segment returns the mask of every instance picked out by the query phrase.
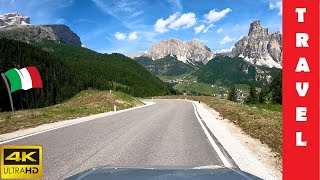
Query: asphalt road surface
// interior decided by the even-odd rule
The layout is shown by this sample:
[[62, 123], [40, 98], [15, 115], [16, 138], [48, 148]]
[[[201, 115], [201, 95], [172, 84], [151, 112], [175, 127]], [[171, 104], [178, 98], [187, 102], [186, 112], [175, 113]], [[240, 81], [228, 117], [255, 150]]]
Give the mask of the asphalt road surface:
[[180, 100], [157, 100], [155, 105], [130, 111], [124, 112], [103, 118], [66, 127], [35, 135], [7, 143], [7, 145], [43, 145], [43, 163], [44, 179], [60, 179], [68, 177], [82, 171], [101, 165], [122, 166], [190, 166], [223, 165], [221, 160], [210, 143], [199, 122], [195, 114], [194, 108], [191, 102]]

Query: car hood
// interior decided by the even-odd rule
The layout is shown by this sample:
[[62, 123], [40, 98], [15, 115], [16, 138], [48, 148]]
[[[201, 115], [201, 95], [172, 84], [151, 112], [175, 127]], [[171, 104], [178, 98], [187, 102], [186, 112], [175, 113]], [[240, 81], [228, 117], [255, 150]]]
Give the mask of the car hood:
[[219, 166], [212, 166], [190, 167], [134, 167], [118, 167], [105, 166], [93, 168], [70, 177], [66, 180], [84, 180], [88, 179], [93, 180], [116, 179], [123, 179], [138, 180], [145, 179], [149, 180], [164, 179], [168, 180], [172, 179], [177, 180], [192, 179], [198, 179], [203, 180], [207, 179], [228, 180], [249, 180], [262, 179], [255, 176], [237, 169], [228, 168]]

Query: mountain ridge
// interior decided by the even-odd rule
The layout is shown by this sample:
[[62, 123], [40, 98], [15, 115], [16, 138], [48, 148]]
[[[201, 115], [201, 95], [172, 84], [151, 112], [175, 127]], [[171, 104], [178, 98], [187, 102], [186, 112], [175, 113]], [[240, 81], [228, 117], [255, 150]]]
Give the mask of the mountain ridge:
[[268, 28], [263, 28], [257, 19], [250, 24], [250, 28], [247, 36], [243, 37], [242, 39], [235, 43], [235, 47], [232, 50], [230, 56], [233, 57], [241, 57], [248, 62], [254, 65], [261, 66], [266, 66], [270, 68], [274, 67], [282, 69], [282, 34], [279, 32], [275, 32], [270, 34]]
[[30, 18], [27, 16], [23, 16], [17, 13], [8, 13], [10, 14], [0, 15], [0, 38], [7, 38], [22, 41], [28, 43], [36, 43], [43, 42], [48, 40], [53, 41], [60, 43], [72, 44], [80, 46], [82, 45], [82, 43], [79, 36], [71, 30], [68, 26], [61, 24], [38, 25], [34, 25], [30, 24]]
[[151, 58], [153, 60], [157, 60], [165, 57], [169, 55], [171, 56], [175, 56], [178, 60], [188, 64], [190, 64], [194, 66], [202, 66], [205, 64], [214, 57], [214, 55], [208, 47], [199, 41], [195, 39], [189, 40], [191, 41], [184, 42], [176, 38], [171, 38], [164, 40], [152, 45], [149, 50], [145, 53], [138, 54], [138, 58], [142, 56]]
[[184, 42], [176, 38], [169, 38], [152, 45], [148, 51], [140, 53], [136, 56], [130, 55], [131, 58], [138, 57], [142, 56], [151, 58], [153, 60], [157, 60], [163, 58], [168, 55], [172, 56], [176, 56], [178, 60], [191, 65], [198, 67], [200, 67], [206, 64], [217, 55], [226, 55], [232, 57], [239, 57], [244, 58], [244, 60], [255, 66], [265, 66], [271, 68], [276, 67], [274, 68], [282, 69], [282, 34], [279, 32], [269, 33], [268, 28], [263, 28], [258, 20], [254, 20], [250, 25], [249, 29], [248, 34], [238, 41], [235, 44], [230, 50], [224, 49], [223, 52], [212, 52], [207, 46], [196, 39], [191, 39], [190, 41]]

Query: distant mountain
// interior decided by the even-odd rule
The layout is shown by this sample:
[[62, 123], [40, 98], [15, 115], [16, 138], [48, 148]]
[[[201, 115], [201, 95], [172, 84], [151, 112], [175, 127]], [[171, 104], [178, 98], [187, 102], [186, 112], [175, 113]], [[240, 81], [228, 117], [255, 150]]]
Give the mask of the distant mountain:
[[20, 15], [17, 13], [7, 13], [9, 14], [0, 15], [0, 28], [8, 26], [17, 25], [30, 25], [30, 18], [28, 16], [24, 16]]
[[22, 16], [17, 13], [9, 13], [11, 14], [0, 15], [0, 38], [6, 38], [13, 39], [29, 43], [36, 43], [43, 42], [48, 40], [57, 42], [62, 43], [71, 44], [81, 46], [81, 41], [79, 36], [70, 30], [69, 26], [63, 25], [30, 25], [30, 18], [26, 16]]
[[282, 36], [280, 32], [277, 32], [270, 34], [268, 29], [264, 28], [260, 25], [260, 21], [253, 21], [250, 26], [248, 36], [244, 37], [236, 43], [234, 48], [233, 48], [230, 57], [243, 57], [245, 61], [246, 61], [254, 65], [261, 66], [266, 66], [270, 68], [274, 67], [282, 69]]
[[234, 84], [249, 84], [253, 83], [259, 86], [263, 86], [267, 85], [271, 82], [272, 78], [276, 76], [281, 70], [277, 68], [270, 68], [263, 66], [256, 66], [248, 62], [244, 59], [240, 57], [236, 57], [232, 58], [227, 56], [217, 56], [206, 64], [205, 66], [201, 68], [192, 74], [198, 78], [196, 79], [200, 82], [212, 84], [220, 84], [225, 87]]
[[190, 40], [192, 41], [184, 42], [175, 38], [169, 38], [169, 39], [162, 41], [157, 44], [152, 45], [150, 49], [145, 53], [139, 54], [138, 56], [148, 57], [155, 61], [159, 59], [163, 58], [169, 55], [171, 56], [175, 56], [178, 60], [186, 64], [189, 64], [195, 66], [202, 66], [205, 64], [214, 57], [214, 55], [207, 46], [206, 46], [197, 40], [195, 39]]
[[147, 57], [137, 57], [133, 59], [141, 64], [154, 75], [163, 76], [175, 76], [187, 73], [189, 73], [195, 70], [195, 67], [191, 65], [187, 64], [184, 63], [180, 61], [174, 56], [172, 56], [168, 55], [164, 57], [157, 60], [152, 60], [151, 58]]

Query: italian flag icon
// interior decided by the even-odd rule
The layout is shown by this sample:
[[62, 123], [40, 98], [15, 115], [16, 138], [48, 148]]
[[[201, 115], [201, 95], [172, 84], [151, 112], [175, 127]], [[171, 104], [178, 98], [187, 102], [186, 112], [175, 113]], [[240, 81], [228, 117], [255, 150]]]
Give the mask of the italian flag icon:
[[8, 79], [10, 83], [11, 89], [11, 93], [12, 93], [18, 90], [28, 90], [32, 88], [42, 88], [42, 81], [39, 72], [36, 67], [30, 66], [32, 67], [27, 67], [19, 70], [15, 68], [10, 70], [5, 73], [5, 75]]

